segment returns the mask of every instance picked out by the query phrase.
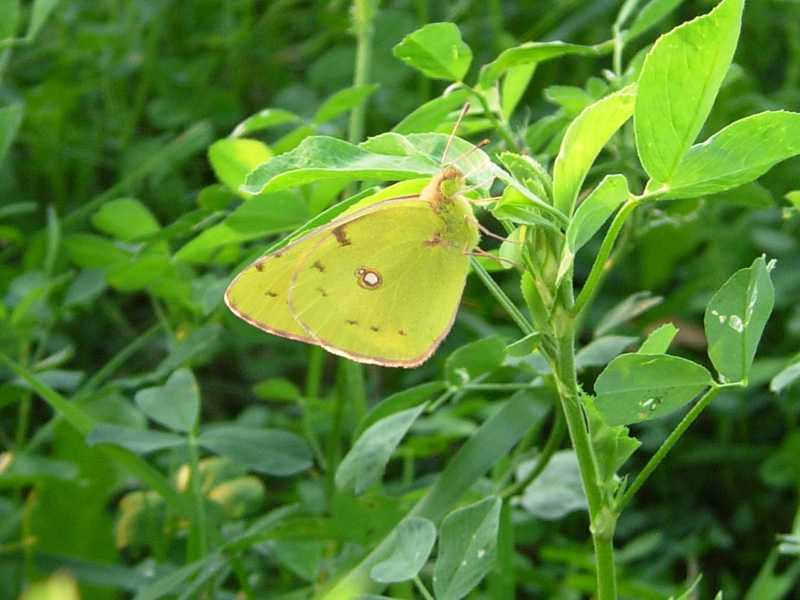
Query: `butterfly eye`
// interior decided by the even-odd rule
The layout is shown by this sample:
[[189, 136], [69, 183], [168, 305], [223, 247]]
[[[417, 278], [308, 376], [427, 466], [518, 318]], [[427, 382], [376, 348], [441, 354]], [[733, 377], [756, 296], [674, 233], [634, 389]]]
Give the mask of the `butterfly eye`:
[[376, 271], [362, 267], [361, 267], [356, 270], [355, 274], [359, 285], [363, 288], [369, 290], [373, 290], [379, 287], [382, 282], [382, 276]]

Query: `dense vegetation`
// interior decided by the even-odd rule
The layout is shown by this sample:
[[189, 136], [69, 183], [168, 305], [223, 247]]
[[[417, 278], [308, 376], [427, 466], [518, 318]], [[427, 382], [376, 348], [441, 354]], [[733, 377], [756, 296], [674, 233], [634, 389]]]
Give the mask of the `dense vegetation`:
[[[787, 2], [737, 1], [524, 2], [231, 1], [0, 0], [0, 598], [346, 598], [358, 594], [396, 598], [670, 598], [796, 598], [800, 579], [800, 362], [800, 161], [800, 92], [800, 4]], [[222, 295], [236, 273], [300, 227], [322, 225], [392, 181], [418, 188], [460, 151], [441, 156], [460, 109], [473, 106], [456, 134], [473, 144], [487, 137], [490, 145], [471, 154], [476, 216], [506, 243], [484, 234], [481, 248], [502, 258], [475, 257], [455, 326], [434, 357], [416, 370], [365, 366], [252, 328], [228, 311]], [[403, 234], [402, 228], [365, 245], [365, 252]]]

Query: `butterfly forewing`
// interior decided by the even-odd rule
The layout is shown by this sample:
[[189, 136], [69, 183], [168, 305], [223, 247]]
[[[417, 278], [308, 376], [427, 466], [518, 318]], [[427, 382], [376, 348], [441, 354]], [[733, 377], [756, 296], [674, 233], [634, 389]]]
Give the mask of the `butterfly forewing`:
[[332, 352], [360, 361], [390, 366], [415, 366], [429, 357], [449, 330], [458, 307], [469, 265], [468, 252], [472, 239], [455, 239], [443, 220], [428, 203], [420, 200], [397, 200], [379, 203], [359, 217], [331, 227], [302, 260], [292, 280], [289, 293], [289, 308], [308, 336]]

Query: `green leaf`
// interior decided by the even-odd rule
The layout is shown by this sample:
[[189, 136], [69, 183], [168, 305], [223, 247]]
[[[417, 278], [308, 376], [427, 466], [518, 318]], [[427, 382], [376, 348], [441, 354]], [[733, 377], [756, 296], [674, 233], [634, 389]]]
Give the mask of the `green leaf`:
[[657, 182], [669, 183], [707, 118], [732, 59], [739, 35], [744, 0], [723, 0], [712, 12], [678, 27], [658, 39], [646, 58], [639, 77], [634, 119], [637, 148], [642, 165], [650, 177]]
[[507, 121], [510, 120], [518, 104], [522, 98], [526, 90], [535, 71], [536, 64], [534, 63], [515, 66], [507, 70], [502, 82], [500, 95], [501, 103], [501, 112]]
[[189, 432], [195, 425], [199, 416], [200, 404], [198, 385], [191, 371], [187, 369], [179, 369], [170, 376], [164, 386], [159, 386], [142, 389], [135, 396], [135, 402], [148, 417], [168, 428], [183, 432]]
[[446, 95], [436, 97], [414, 110], [392, 129], [394, 133], [406, 135], [413, 133], [420, 133], [432, 131], [448, 120], [454, 111], [459, 111], [467, 101], [469, 97], [468, 92], [462, 89], [457, 89]]
[[273, 157], [271, 150], [263, 143], [257, 140], [232, 138], [226, 138], [215, 142], [208, 150], [209, 161], [218, 180], [239, 196], [250, 197], [239, 190], [245, 182], [247, 175], [257, 167], [265, 163]]
[[439, 171], [438, 165], [415, 157], [391, 156], [373, 153], [339, 139], [325, 136], [315, 136], [306, 139], [294, 150], [273, 158], [250, 173], [241, 189], [248, 194], [257, 194], [282, 190], [322, 180], [364, 180], [369, 179], [392, 180], [406, 179], [422, 175], [431, 175]]
[[311, 216], [307, 204], [292, 192], [284, 191], [250, 197], [227, 216], [223, 222], [207, 229], [191, 240], [176, 252], [174, 259], [185, 262], [202, 263], [208, 261], [221, 246], [243, 242], [293, 230], [306, 223]]
[[554, 166], [553, 183], [554, 206], [565, 215], [571, 215], [580, 189], [590, 167], [601, 150], [611, 137], [630, 117], [633, 113], [636, 94], [634, 86], [629, 86], [588, 106], [570, 125], [565, 134]]
[[596, 233], [619, 206], [630, 197], [626, 178], [620, 174], [607, 175], [578, 207], [568, 227], [566, 234], [569, 248], [573, 255]]
[[710, 373], [700, 365], [685, 359], [662, 354], [636, 354], [622, 355], [613, 360], [598, 377], [595, 383], [596, 400], [595, 404], [604, 421], [610, 426], [630, 424], [663, 416], [689, 403], [713, 383]]
[[92, 217], [92, 224], [99, 230], [121, 241], [127, 241], [156, 232], [160, 229], [160, 225], [148, 207], [136, 198], [119, 198], [104, 203]]
[[782, 369], [779, 373], [774, 376], [770, 382], [770, 391], [777, 393], [779, 393], [785, 388], [791, 385], [800, 378], [800, 362], [795, 362]]
[[678, 329], [671, 323], [665, 323], [657, 329], [651, 332], [636, 353], [643, 354], [660, 354], [665, 353], [678, 331]]
[[393, 394], [374, 406], [359, 424], [357, 434], [359, 435], [370, 426], [386, 417], [407, 409], [415, 407], [425, 402], [435, 395], [443, 392], [446, 388], [443, 381], [429, 381]]
[[352, 109], [374, 93], [378, 86], [374, 84], [368, 85], [356, 86], [340, 90], [335, 93], [320, 106], [315, 115], [313, 121], [316, 124], [324, 123]]
[[369, 427], [358, 439], [339, 465], [335, 477], [336, 484], [341, 488], [352, 490], [356, 495], [360, 495], [381, 479], [387, 464], [403, 437], [428, 404], [424, 403], [418, 406], [384, 418]]
[[88, 234], [75, 234], [64, 238], [64, 244], [68, 257], [75, 265], [86, 268], [103, 268], [111, 265], [127, 263], [131, 260], [131, 254], [120, 248], [106, 238]]
[[27, 40], [32, 40], [44, 24], [51, 13], [58, 4], [60, 0], [35, 0], [33, 6], [26, 36]]
[[720, 375], [732, 382], [745, 381], [754, 358], [757, 346], [774, 304], [774, 291], [770, 276], [771, 265], [767, 265], [764, 258], [760, 257], [754, 261], [751, 267], [739, 270], [725, 283], [711, 299], [705, 313], [704, 323], [708, 345], [708, 355]]
[[172, 433], [106, 424], [97, 424], [88, 434], [85, 441], [88, 446], [100, 444], [109, 444], [124, 448], [138, 454], [143, 454], [184, 445], [188, 442], [185, 436]]
[[288, 111], [280, 109], [264, 109], [246, 119], [237, 125], [230, 136], [236, 138], [247, 134], [252, 133], [280, 125], [289, 122], [301, 122], [300, 117]]
[[257, 429], [228, 424], [203, 431], [198, 438], [198, 444], [248, 469], [274, 476], [288, 476], [307, 469], [312, 463], [312, 455], [304, 441], [295, 434], [281, 430]]
[[627, 42], [648, 30], [660, 22], [663, 18], [677, 7], [684, 0], [651, 0], [640, 10], [636, 18], [628, 31], [624, 34], [623, 39]]
[[[536, 479], [526, 487], [520, 499], [520, 504], [528, 513], [541, 519], [550, 520], [559, 519], [576, 510], [586, 510], [587, 504], [576, 455], [573, 450], [563, 450], [555, 453]], [[522, 480], [536, 467], [537, 459], [520, 464], [517, 473], [517, 479]]]
[[534, 332], [506, 346], [505, 350], [508, 355], [514, 357], [522, 357], [530, 355], [533, 352], [540, 346], [543, 337], [540, 332]]
[[479, 75], [479, 84], [484, 89], [489, 89], [500, 76], [504, 72], [514, 67], [535, 64], [554, 58], [567, 55], [580, 55], [595, 56], [599, 54], [598, 50], [590, 46], [584, 46], [559, 42], [528, 42], [504, 51], [493, 61], [482, 68]]
[[502, 338], [495, 336], [482, 339], [472, 343], [464, 345], [452, 353], [447, 359], [445, 365], [445, 378], [450, 385], [460, 387], [480, 376], [491, 372], [500, 367], [505, 357], [505, 343]]
[[775, 111], [765, 112], [742, 119], [729, 125], [703, 143], [693, 146], [679, 165], [669, 182], [669, 191], [661, 197], [667, 199], [693, 197], [717, 193], [753, 181], [778, 163], [800, 153], [800, 113]]
[[[15, 36], [19, 19], [20, 10], [20, 0], [0, 0], [0, 42]], [[2, 152], [0, 152], [0, 160], [2, 157]], [[2, 138], [1, 134], [0, 139]], [[1, 143], [0, 148], [2, 147]]]
[[460, 600], [476, 587], [487, 573], [491, 570], [496, 558], [497, 538], [501, 505], [501, 500], [491, 497], [480, 502], [450, 513], [444, 520], [441, 527], [439, 551], [433, 576], [434, 592], [437, 600]]
[[14, 103], [0, 109], [0, 162], [2, 162], [4, 156], [14, 139], [21, 123], [25, 109], [21, 103]]
[[428, 77], [452, 81], [461, 81], [469, 68], [472, 58], [472, 53], [469, 47], [463, 42], [459, 29], [452, 23], [431, 23], [408, 35], [394, 48], [394, 55], [423, 73]]
[[374, 566], [370, 573], [372, 579], [380, 583], [394, 583], [410, 580], [418, 574], [427, 561], [436, 539], [436, 529], [434, 524], [429, 520], [417, 517], [411, 517], [404, 520], [396, 527], [396, 542], [391, 554], [388, 558]]
[[144, 254], [130, 258], [129, 262], [117, 263], [109, 267], [106, 273], [106, 282], [112, 287], [120, 291], [129, 292], [143, 289], [170, 276], [174, 271], [174, 265], [170, 257], [162, 254]]

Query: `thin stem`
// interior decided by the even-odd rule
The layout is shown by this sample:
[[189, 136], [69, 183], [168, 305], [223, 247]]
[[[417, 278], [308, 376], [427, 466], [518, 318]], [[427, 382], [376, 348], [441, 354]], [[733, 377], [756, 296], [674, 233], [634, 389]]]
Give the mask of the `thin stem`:
[[570, 313], [572, 317], [578, 315], [584, 306], [591, 297], [601, 277], [603, 271], [606, 267], [606, 263], [622, 227], [629, 214], [640, 204], [640, 200], [632, 196], [622, 207], [615, 216], [608, 230], [604, 239], [600, 250], [596, 258], [589, 276], [580, 293]]
[[692, 408], [684, 417], [678, 425], [661, 445], [658, 450], [650, 459], [643, 469], [639, 472], [635, 479], [614, 506], [614, 513], [619, 515], [626, 506], [682, 435], [716, 396], [722, 391], [732, 388], [741, 387], [741, 383], [731, 384], [714, 384], [708, 391]]
[[424, 584], [421, 580], [418, 575], [415, 575], [413, 579], [414, 584], [417, 589], [423, 597], [427, 600], [434, 600], [434, 596], [429, 592]]
[[519, 148], [506, 124], [497, 119], [488, 102], [484, 95], [468, 85], [462, 83], [461, 86], [470, 93], [473, 97], [477, 99], [480, 104], [484, 112], [484, 116], [489, 120], [493, 127], [500, 135], [506, 144], [508, 149], [512, 151], [519, 151]]
[[489, 290], [508, 313], [523, 333], [527, 335], [534, 333], [535, 329], [533, 327], [515, 305], [492, 278], [483, 266], [473, 257], [471, 263], [474, 270]]
[[195, 518], [189, 521], [189, 530], [190, 534], [188, 554], [189, 561], [194, 561], [205, 557], [208, 552], [208, 526], [202, 486], [203, 480], [200, 469], [200, 454], [197, 439], [197, 433], [196, 428], [188, 435], [190, 481], [188, 486], [194, 503], [195, 511]]
[[[374, 0], [354, 0], [352, 7], [352, 20], [357, 42], [354, 78], [353, 83], [356, 87], [366, 85], [369, 80], [371, 63], [372, 45], [374, 34], [373, 19], [376, 12]], [[364, 138], [366, 113], [364, 100], [352, 108], [350, 115], [348, 141], [354, 144], [361, 142]]]
[[539, 476], [550, 461], [553, 455], [559, 448], [566, 432], [564, 415], [562, 411], [555, 410], [555, 421], [546, 442], [539, 455], [535, 466], [527, 476], [513, 484], [500, 494], [500, 498], [508, 498], [516, 495], [522, 491]]

